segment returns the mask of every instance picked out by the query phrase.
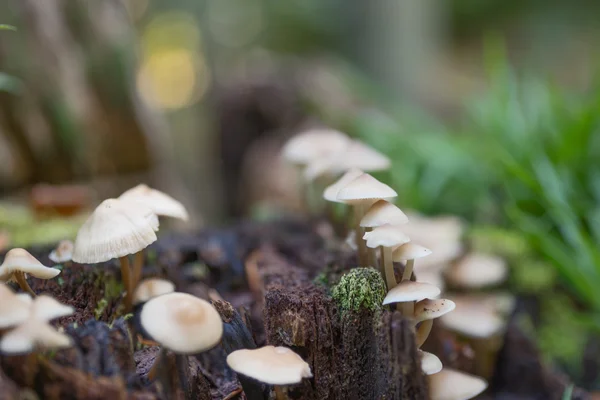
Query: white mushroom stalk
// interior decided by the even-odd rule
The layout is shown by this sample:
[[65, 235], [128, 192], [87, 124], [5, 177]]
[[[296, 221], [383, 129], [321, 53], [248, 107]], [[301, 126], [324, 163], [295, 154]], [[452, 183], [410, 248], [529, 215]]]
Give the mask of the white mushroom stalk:
[[395, 247], [409, 242], [410, 238], [406, 235], [404, 233], [401, 226], [393, 225], [383, 225], [373, 229], [371, 232], [366, 232], [363, 237], [365, 239], [367, 248], [379, 248], [381, 253], [381, 261], [383, 265], [383, 272], [387, 285], [388, 291], [393, 289], [397, 283], [395, 275], [392, 257], [392, 249]]
[[5, 282], [12, 280], [17, 282], [21, 288], [32, 296], [36, 296], [35, 292], [30, 287], [26, 279], [26, 274], [41, 279], [51, 279], [60, 274], [60, 270], [53, 268], [46, 267], [27, 251], [20, 248], [16, 248], [9, 251], [6, 255], [4, 261], [0, 267], [0, 281]]

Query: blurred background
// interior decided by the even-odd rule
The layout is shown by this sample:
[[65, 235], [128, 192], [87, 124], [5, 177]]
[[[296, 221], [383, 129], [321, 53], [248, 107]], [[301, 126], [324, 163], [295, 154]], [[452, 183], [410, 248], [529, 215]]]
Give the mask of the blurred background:
[[297, 210], [300, 206], [293, 171], [278, 159], [279, 147], [293, 134], [310, 126], [327, 125], [356, 136], [393, 158], [392, 171], [378, 176], [399, 191], [398, 205], [428, 214], [454, 214], [469, 222], [471, 243], [507, 258], [511, 266], [510, 290], [525, 298], [536, 298], [537, 318], [530, 330], [546, 357], [587, 388], [600, 388], [600, 383], [586, 367], [586, 354], [598, 354], [600, 323], [600, 84], [598, 73], [600, 29], [600, 2], [590, 0], [573, 3], [532, 0], [373, 0], [368, 2], [327, 0], [3, 0], [0, 9], [0, 49], [0, 197], [0, 247], [54, 241], [74, 234], [80, 223], [79, 212], [142, 181], [182, 199], [194, 216], [193, 226], [222, 224], [251, 216], [265, 218], [265, 210]]

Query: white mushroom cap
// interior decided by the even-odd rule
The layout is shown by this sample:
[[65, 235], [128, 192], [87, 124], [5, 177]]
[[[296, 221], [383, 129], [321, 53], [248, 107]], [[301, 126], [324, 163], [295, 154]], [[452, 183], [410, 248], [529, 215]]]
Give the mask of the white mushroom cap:
[[239, 373], [271, 385], [287, 385], [299, 383], [304, 378], [308, 378], [312, 377], [310, 366], [297, 354], [290, 349], [285, 347], [264, 346], [258, 349], [247, 349], [234, 351], [228, 356], [226, 361], [230, 368]]
[[141, 325], [152, 338], [163, 346], [177, 353], [188, 354], [200, 353], [217, 345], [221, 339], [223, 331], [223, 323], [218, 313], [210, 303], [189, 294], [175, 292], [156, 297], [148, 301], [144, 306], [141, 313]]
[[438, 373], [429, 376], [430, 400], [468, 400], [482, 393], [487, 387], [487, 382], [481, 378], [451, 369], [445, 368]]
[[403, 281], [390, 290], [383, 301], [383, 305], [400, 302], [419, 301], [428, 298], [432, 298], [440, 294], [440, 289], [430, 284], [426, 283], [410, 281]]
[[420, 350], [417, 351], [421, 356], [421, 368], [424, 374], [429, 375], [435, 374], [441, 371], [443, 367], [442, 363], [439, 358], [435, 355], [431, 353]]
[[420, 301], [415, 304], [414, 313], [414, 319], [419, 322], [421, 321], [438, 318], [454, 310], [456, 306], [454, 302], [450, 300], [446, 299], [425, 299]]
[[442, 291], [444, 290], [445, 286], [445, 282], [442, 276], [441, 271], [431, 268], [429, 269], [420, 269], [415, 273], [417, 282], [422, 282], [431, 284], [437, 287]]
[[391, 167], [391, 162], [388, 157], [362, 142], [358, 140], [352, 140], [348, 146], [336, 154], [332, 158], [333, 162], [332, 167], [332, 172], [340, 171], [344, 171], [350, 168], [358, 168], [364, 171], [370, 172], [386, 170]]
[[63, 304], [51, 297], [46, 295], [40, 295], [34, 299], [31, 305], [31, 318], [33, 318], [42, 321], [48, 321], [73, 314], [75, 308]]
[[402, 226], [394, 225], [383, 225], [373, 229], [373, 230], [364, 234], [363, 238], [366, 242], [367, 247], [376, 248], [380, 246], [387, 247], [392, 247], [408, 243], [410, 239], [402, 230]]
[[135, 291], [133, 297], [133, 304], [137, 304], [141, 303], [146, 302], [152, 298], [162, 295], [174, 292], [175, 290], [175, 286], [173, 282], [164, 279], [154, 278], [150, 278], [144, 280], [140, 282]]
[[318, 158], [310, 161], [306, 166], [302, 172], [303, 179], [307, 182], [311, 182], [320, 177], [327, 174], [336, 175], [340, 173], [337, 169], [333, 168], [333, 159], [330, 157], [323, 158]]
[[432, 254], [432, 251], [425, 247], [410, 242], [399, 246], [393, 251], [392, 256], [393, 261], [397, 262], [411, 260], [420, 258], [428, 256]]
[[339, 179], [334, 183], [325, 189], [323, 195], [324, 199], [333, 202], [345, 203], [337, 199], [338, 193], [340, 190], [355, 179], [365, 173], [358, 169], [354, 168], [349, 170]]
[[73, 256], [74, 261], [80, 263], [97, 263], [139, 252], [158, 239], [154, 229], [158, 227], [158, 219], [151, 209], [139, 203], [114, 199], [107, 199], [100, 204], [80, 229], [75, 242], [75, 250]]
[[373, 228], [388, 224], [393, 225], [398, 225], [408, 223], [408, 218], [400, 208], [385, 200], [379, 200], [373, 204], [365, 214], [360, 222], [361, 227], [369, 227]]
[[473, 253], [467, 255], [456, 263], [450, 269], [446, 271], [446, 276], [449, 282], [456, 286], [467, 288], [479, 288], [487, 286], [496, 285], [501, 283], [507, 278], [508, 270], [506, 263], [502, 258], [495, 256], [477, 253]]
[[0, 283], [0, 329], [1, 329], [20, 324], [27, 320], [30, 314], [30, 304], [14, 293], [9, 287], [4, 284]]
[[49, 255], [49, 259], [55, 263], [61, 263], [71, 261], [74, 249], [74, 245], [72, 241], [68, 240], [62, 240], [57, 246]]
[[380, 199], [386, 199], [396, 197], [397, 193], [392, 188], [376, 179], [367, 173], [364, 173], [356, 178], [339, 190], [337, 197], [337, 200], [348, 204], [364, 204], [371, 203], [371, 200]]
[[312, 129], [296, 135], [286, 142], [282, 150], [283, 158], [287, 161], [296, 164], [306, 164], [315, 159], [322, 158], [335, 153], [347, 147], [350, 142], [348, 136], [341, 132], [331, 129], [321, 128], [319, 129]]
[[18, 299], [24, 303], [28, 305], [32, 305], [30, 304], [34, 301], [29, 293], [21, 292], [15, 294]]
[[5, 334], [0, 341], [0, 352], [7, 354], [19, 354], [31, 352], [37, 348], [48, 349], [57, 349], [69, 347], [73, 344], [70, 337], [58, 331], [46, 322], [34, 319], [31, 319]]
[[46, 267], [27, 251], [21, 248], [16, 248], [9, 251], [6, 255], [4, 261], [0, 267], [0, 281], [6, 281], [11, 279], [16, 271], [20, 271], [28, 274], [40, 279], [50, 279], [60, 274], [60, 270], [53, 268]]
[[186, 221], [189, 219], [188, 213], [182, 203], [176, 200], [164, 192], [151, 188], [145, 184], [140, 184], [126, 191], [120, 195], [118, 199], [138, 202], [151, 209], [156, 215], [177, 218]]
[[464, 296], [460, 298], [454, 298], [456, 306], [454, 311], [441, 317], [442, 324], [447, 328], [468, 337], [477, 338], [487, 338], [499, 333], [503, 330], [506, 324], [502, 317], [493, 309], [487, 304], [483, 303], [476, 298], [472, 299]]

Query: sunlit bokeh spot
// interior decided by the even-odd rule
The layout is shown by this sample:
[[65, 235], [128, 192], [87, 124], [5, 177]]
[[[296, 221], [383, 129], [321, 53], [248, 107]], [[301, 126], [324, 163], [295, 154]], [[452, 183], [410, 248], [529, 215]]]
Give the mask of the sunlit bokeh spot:
[[197, 20], [190, 14], [178, 11], [160, 14], [153, 18], [148, 24], [144, 31], [142, 38], [142, 49], [145, 55], [163, 49], [169, 49], [175, 47], [184, 47], [194, 51], [200, 51], [202, 47], [201, 33], [198, 26]]

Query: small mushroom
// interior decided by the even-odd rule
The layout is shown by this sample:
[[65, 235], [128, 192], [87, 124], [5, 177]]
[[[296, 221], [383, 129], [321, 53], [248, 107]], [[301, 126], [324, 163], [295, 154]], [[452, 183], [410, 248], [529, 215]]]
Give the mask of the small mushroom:
[[[392, 260], [395, 262], [406, 262], [405, 267], [401, 281], [410, 280], [412, 276], [414, 267], [415, 259], [425, 257], [432, 254], [431, 250], [419, 245], [410, 242], [401, 245], [392, 251]], [[404, 315], [411, 315], [414, 310], [414, 303], [409, 302], [404, 304], [403, 305], [403, 311]]]
[[336, 202], [346, 204], [344, 201], [338, 200], [337, 196], [339, 191], [344, 187], [355, 179], [364, 174], [364, 171], [360, 170], [356, 168], [351, 168], [353, 169], [348, 170], [345, 174], [334, 183], [326, 188], [323, 193], [323, 198], [328, 201], [332, 202]]
[[35, 293], [31, 288], [27, 282], [26, 277], [26, 273], [40, 279], [51, 279], [60, 274], [60, 270], [47, 267], [40, 263], [37, 259], [24, 249], [16, 248], [9, 251], [6, 255], [4, 261], [0, 267], [0, 281], [6, 282], [10, 280], [14, 280], [18, 283], [20, 287], [34, 297]]
[[133, 304], [136, 305], [147, 302], [152, 298], [162, 295], [174, 292], [175, 290], [175, 286], [173, 282], [164, 279], [154, 278], [150, 278], [144, 280], [140, 282], [135, 291], [133, 297]]
[[424, 299], [434, 297], [440, 294], [440, 289], [428, 283], [409, 281], [403, 281], [387, 293], [382, 305], [410, 301], [420, 301]]
[[444, 315], [441, 319], [442, 324], [448, 329], [470, 338], [475, 338], [482, 339], [491, 337], [500, 333], [504, 328], [506, 324], [504, 320], [497, 311], [484, 302], [476, 298], [471, 299], [466, 296], [459, 298], [454, 298], [456, 305], [456, 310], [450, 314]]
[[52, 297], [47, 295], [40, 295], [30, 303], [31, 309], [31, 318], [42, 321], [49, 321], [58, 318], [74, 314], [74, 308], [70, 306], [61, 303]]
[[293, 164], [300, 165], [305, 165], [314, 160], [326, 157], [336, 153], [345, 148], [349, 145], [350, 141], [349, 137], [343, 133], [332, 129], [324, 128], [315, 128], [299, 133], [286, 142], [282, 150], [282, 155], [285, 160]]
[[119, 196], [120, 200], [132, 201], [140, 203], [151, 209], [156, 215], [170, 217], [187, 221], [189, 217], [188, 213], [182, 203], [176, 200], [164, 192], [152, 188], [144, 184], [140, 184], [126, 191]]
[[367, 266], [367, 255], [366, 246], [363, 237], [363, 231], [360, 225], [360, 222], [367, 208], [371, 206], [377, 200], [396, 197], [397, 193], [390, 187], [382, 183], [370, 175], [365, 173], [359, 176], [340, 189], [337, 196], [337, 200], [352, 205], [354, 213], [354, 228], [356, 232], [359, 251], [358, 251], [360, 266]]
[[496, 285], [502, 283], [506, 278], [508, 273], [508, 269], [505, 261], [501, 257], [478, 253], [473, 253], [467, 255], [452, 266], [445, 274], [450, 284], [457, 287], [473, 289]]
[[417, 323], [421, 323], [417, 330], [417, 347], [421, 347], [430, 334], [434, 319], [438, 318], [454, 310], [456, 306], [453, 301], [446, 299], [425, 299], [416, 303], [414, 311], [414, 318]]
[[373, 229], [371, 232], [366, 232], [363, 237], [366, 241], [366, 246], [369, 248], [380, 248], [381, 258], [383, 265], [383, 271], [385, 275], [388, 291], [397, 285], [392, 258], [392, 248], [409, 242], [410, 238], [402, 231], [402, 226], [394, 225], [383, 225]]
[[290, 349], [285, 347], [264, 346], [258, 349], [245, 349], [232, 352], [227, 358], [227, 363], [235, 372], [274, 386], [276, 397], [277, 400], [283, 400], [288, 398], [282, 386], [296, 384], [301, 382], [303, 378], [312, 378], [310, 366], [297, 354]]
[[68, 240], [61, 240], [55, 249], [49, 254], [49, 258], [52, 262], [57, 263], [64, 263], [71, 262], [74, 249], [74, 245], [72, 241]]
[[107, 199], [100, 204], [80, 229], [77, 235], [73, 257], [73, 261], [80, 263], [86, 263], [90, 264], [104, 262], [114, 258], [119, 258], [125, 291], [125, 306], [128, 311], [131, 307], [132, 285], [130, 267], [128, 255], [141, 252], [149, 245], [158, 239], [154, 231], [158, 230], [158, 218], [151, 209], [139, 203], [114, 199]]
[[[210, 303], [189, 294], [174, 292], [152, 298], [143, 306], [140, 316], [140, 322], [143, 329], [152, 339], [161, 345], [161, 349], [148, 375], [149, 381], [154, 379], [166, 350], [173, 351], [178, 359], [177, 365], [181, 367], [181, 359], [185, 359], [184, 355], [201, 353], [217, 345], [221, 339], [223, 332], [223, 325], [220, 315]], [[180, 376], [185, 376], [184, 372], [179, 370]], [[182, 383], [187, 387], [187, 382]]]
[[22, 323], [28, 319], [30, 311], [31, 298], [29, 296], [29, 302], [22, 297], [15, 294], [7, 285], [0, 283], [0, 330]]
[[418, 352], [421, 356], [421, 368], [424, 374], [429, 375], [435, 374], [441, 371], [443, 367], [442, 363], [438, 357], [431, 353], [420, 350]]
[[429, 376], [429, 396], [431, 400], [468, 400], [482, 393], [487, 387], [487, 382], [481, 378], [448, 368], [444, 368], [439, 372]]

